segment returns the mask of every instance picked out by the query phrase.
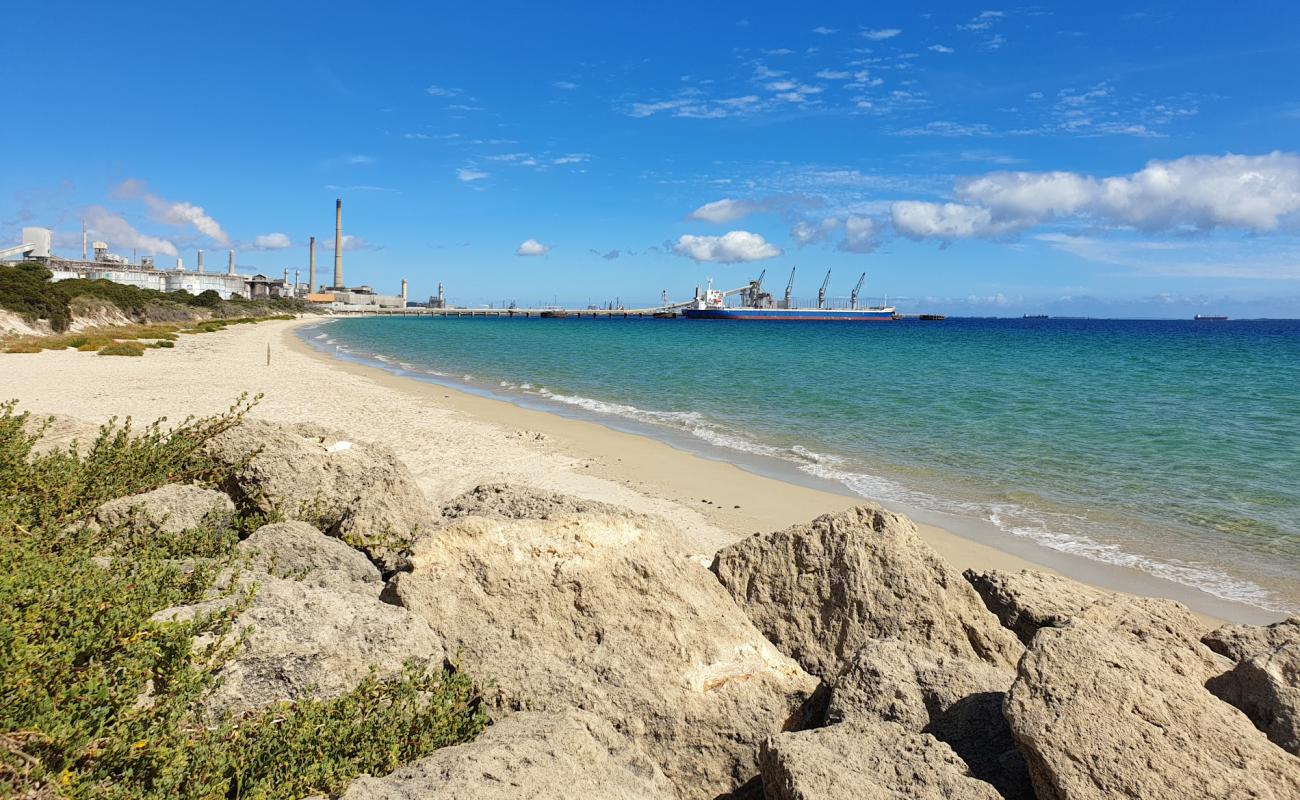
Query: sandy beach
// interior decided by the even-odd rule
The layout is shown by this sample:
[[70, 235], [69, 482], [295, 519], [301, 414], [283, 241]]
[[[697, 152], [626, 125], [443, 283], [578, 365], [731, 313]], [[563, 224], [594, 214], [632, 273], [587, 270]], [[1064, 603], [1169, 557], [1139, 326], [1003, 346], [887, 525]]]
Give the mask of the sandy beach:
[[[386, 444], [408, 465], [428, 498], [438, 504], [482, 483], [507, 482], [576, 495], [668, 518], [686, 533], [694, 555], [705, 561], [720, 547], [758, 531], [774, 530], [853, 505], [861, 498], [777, 480], [722, 461], [699, 457], [652, 438], [392, 374], [318, 353], [302, 341], [297, 328], [320, 323], [318, 317], [241, 326], [216, 333], [181, 337], [174, 350], [150, 352], [143, 358], [108, 358], [70, 350], [5, 355], [0, 372], [0, 398], [18, 398], [21, 410], [68, 414], [95, 421], [128, 415], [143, 423], [164, 416], [174, 419], [223, 411], [243, 392], [263, 395], [253, 415], [272, 422], [309, 421], [344, 431], [352, 438]], [[1056, 571], [1107, 589], [1178, 599], [1205, 618], [1257, 623], [1275, 620], [1278, 615], [1218, 598], [1131, 570], [1107, 566], [1017, 542], [999, 548], [924, 522], [920, 533], [944, 557], [959, 568]]]

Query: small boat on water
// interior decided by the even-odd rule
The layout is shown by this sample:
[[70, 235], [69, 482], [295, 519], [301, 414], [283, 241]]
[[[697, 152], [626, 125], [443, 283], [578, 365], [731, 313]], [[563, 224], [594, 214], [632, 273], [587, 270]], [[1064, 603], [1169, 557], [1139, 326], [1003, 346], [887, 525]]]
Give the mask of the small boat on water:
[[1205, 315], [1197, 314], [1193, 319], [1197, 321], [1225, 321], [1229, 319], [1227, 316]]
[[1049, 315], [1044, 314], [1040, 314], [1034, 315], [1026, 314], [1021, 318], [1026, 319], [1050, 319]]

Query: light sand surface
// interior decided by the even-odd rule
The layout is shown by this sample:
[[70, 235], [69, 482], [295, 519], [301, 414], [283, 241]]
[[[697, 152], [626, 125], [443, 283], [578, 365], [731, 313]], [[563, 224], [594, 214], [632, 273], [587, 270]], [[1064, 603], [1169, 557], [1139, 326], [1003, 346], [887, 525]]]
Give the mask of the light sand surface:
[[[309, 421], [345, 431], [354, 439], [387, 444], [406, 463], [429, 498], [438, 504], [484, 482], [511, 482], [603, 501], [668, 518], [686, 533], [695, 553], [704, 559], [723, 546], [755, 532], [776, 529], [854, 504], [859, 498], [784, 482], [730, 464], [686, 453], [656, 439], [399, 376], [316, 352], [294, 330], [319, 318], [236, 326], [211, 334], [182, 336], [174, 350], [151, 350], [142, 358], [106, 357], [70, 350], [0, 356], [0, 398], [19, 398], [22, 410], [67, 414], [95, 421], [128, 415], [142, 422], [165, 416], [173, 420], [223, 411], [243, 392], [264, 395], [253, 415], [271, 421]], [[1083, 565], [1060, 572], [1107, 588], [1176, 597], [1206, 617], [1258, 622], [1274, 617], [1204, 595], [1182, 596], [1136, 572]], [[1053, 557], [1028, 559], [931, 525], [921, 524], [921, 535], [941, 554], [959, 568], [1052, 569]]]

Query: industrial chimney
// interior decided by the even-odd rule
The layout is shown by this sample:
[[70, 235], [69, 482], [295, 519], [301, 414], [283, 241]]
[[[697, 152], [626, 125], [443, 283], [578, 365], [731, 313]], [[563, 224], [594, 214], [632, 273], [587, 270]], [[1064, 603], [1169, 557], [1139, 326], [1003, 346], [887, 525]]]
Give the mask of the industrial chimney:
[[228, 275], [232, 276], [236, 274], [235, 269], [235, 252], [233, 249], [228, 251]]
[[198, 249], [197, 254], [196, 270], [199, 274], [203, 272], [203, 249]]
[[312, 293], [316, 291], [315, 260], [315, 237], [311, 236], [309, 246], [309, 270], [308, 293]]
[[342, 268], [342, 244], [341, 221], [341, 199], [336, 199], [336, 222], [334, 264], [333, 287], [340, 289], [344, 288]]
[[87, 232], [84, 218], [81, 222], [82, 232], [82, 262], [86, 261], [88, 256], [87, 249]]
[[401, 296], [404, 307], [407, 300], [407, 281], [404, 277], [401, 280]]

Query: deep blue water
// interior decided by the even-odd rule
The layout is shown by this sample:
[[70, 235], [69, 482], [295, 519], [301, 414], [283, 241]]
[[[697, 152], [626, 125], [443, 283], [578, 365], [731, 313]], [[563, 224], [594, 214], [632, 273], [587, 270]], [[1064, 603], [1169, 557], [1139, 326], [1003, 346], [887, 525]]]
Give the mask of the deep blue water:
[[719, 447], [785, 458], [808, 473], [840, 482], [863, 496], [986, 519], [1005, 533], [1094, 559], [1128, 566], [1274, 610], [1300, 609], [1300, 321], [982, 320], [881, 323], [753, 323], [648, 320], [424, 319], [342, 319], [312, 334], [356, 356], [379, 356], [416, 374], [436, 374], [491, 390], [688, 433]]

